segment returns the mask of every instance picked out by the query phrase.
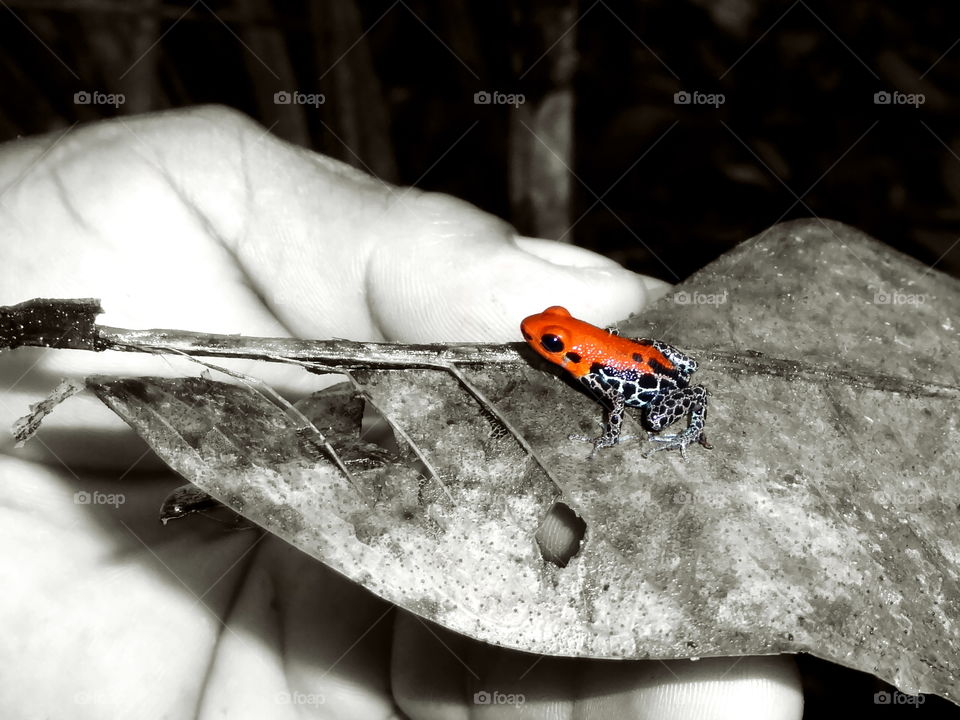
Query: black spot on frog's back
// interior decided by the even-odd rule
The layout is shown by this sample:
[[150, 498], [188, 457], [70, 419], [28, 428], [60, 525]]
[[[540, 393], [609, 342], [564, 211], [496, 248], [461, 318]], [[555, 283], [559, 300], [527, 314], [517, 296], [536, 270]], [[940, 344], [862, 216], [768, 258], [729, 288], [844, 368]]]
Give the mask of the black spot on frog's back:
[[636, 381], [639, 387], [646, 389], [655, 389], [660, 385], [657, 377], [651, 374], [641, 374]]
[[648, 362], [648, 364], [652, 369], [657, 374], [675, 379], [679, 379], [679, 371], [675, 368], [668, 368], [661, 363], [656, 358], [651, 358]]

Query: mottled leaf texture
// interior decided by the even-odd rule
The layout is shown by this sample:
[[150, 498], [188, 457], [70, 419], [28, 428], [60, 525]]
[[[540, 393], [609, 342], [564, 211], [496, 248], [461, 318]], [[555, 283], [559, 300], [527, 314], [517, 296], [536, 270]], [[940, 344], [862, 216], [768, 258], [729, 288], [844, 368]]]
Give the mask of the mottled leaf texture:
[[[359, 399], [353, 388], [304, 410], [350, 471], [349, 480], [300, 418], [246, 387], [195, 379], [94, 379], [88, 384], [179, 473], [240, 513], [392, 602], [459, 632], [496, 644], [538, 653], [606, 658], [665, 658], [805, 652], [879, 676], [908, 693], [931, 692], [957, 701], [960, 634], [960, 481], [958, 283], [842, 225], [806, 221], [777, 226], [712, 263], [659, 303], [619, 328], [624, 335], [660, 338], [692, 352], [701, 362], [695, 379], [711, 391], [707, 430], [714, 448], [642, 455], [650, 444], [631, 440], [588, 459], [589, 445], [568, 441], [568, 433], [596, 433], [599, 405], [530, 353], [529, 365], [506, 364], [461, 371], [475, 393], [443, 370], [367, 370], [353, 375], [365, 395], [395, 427], [399, 450], [375, 450], [359, 436]], [[558, 501], [573, 509], [587, 525], [581, 548], [566, 564], [542, 557], [536, 533]], [[477, 394], [490, 400], [496, 414], [477, 403]]]

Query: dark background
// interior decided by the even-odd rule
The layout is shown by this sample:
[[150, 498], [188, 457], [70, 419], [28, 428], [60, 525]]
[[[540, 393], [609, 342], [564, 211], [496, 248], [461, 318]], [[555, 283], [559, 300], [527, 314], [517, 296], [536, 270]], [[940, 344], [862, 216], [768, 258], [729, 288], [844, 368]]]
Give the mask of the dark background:
[[[826, 2], [811, 0], [590, 0], [555, 2], [332, 0], [326, 2], [147, 0], [5, 0], [0, 10], [0, 141], [40, 132], [62, 132], [77, 122], [210, 102], [238, 107], [282, 137], [344, 160], [394, 182], [455, 194], [511, 221], [522, 233], [562, 239], [608, 254], [632, 269], [675, 282], [777, 221], [813, 216], [841, 220], [956, 277], [960, 268], [960, 121], [953, 91], [960, 81], [960, 3]], [[872, 694], [885, 686], [869, 676], [803, 657], [807, 718], [845, 715], [955, 717], [954, 708], [930, 696], [921, 708], [872, 705]], [[322, 106], [275, 104], [275, 92], [323, 93]], [[480, 91], [524, 94], [520, 107], [473, 102]], [[674, 103], [675, 92], [722, 93], [721, 106]], [[77, 92], [124, 93], [123, 105], [77, 104]], [[879, 91], [922, 95], [923, 105], [874, 103]]]
[[[0, 10], [0, 139], [66, 128], [76, 121], [210, 102], [229, 104], [260, 120], [276, 134], [358, 165], [394, 182], [453, 193], [511, 221], [522, 232], [572, 241], [615, 258], [630, 268], [675, 282], [776, 221], [815, 215], [847, 222], [937, 268], [960, 275], [960, 125], [953, 90], [960, 77], [960, 6], [953, 2], [904, 3], [867, 1], [663, 0], [536, 2], [333, 0], [326, 2], [121, 0], [8, 0]], [[284, 90], [324, 94], [320, 107], [274, 104], [273, 93]], [[75, 91], [124, 93], [122, 107], [74, 104]], [[525, 105], [474, 105], [474, 92], [524, 93]], [[722, 106], [674, 104], [675, 91], [723, 93]], [[874, 92], [922, 93], [923, 105], [876, 105]], [[548, 197], [546, 210], [530, 207], [535, 196]]]

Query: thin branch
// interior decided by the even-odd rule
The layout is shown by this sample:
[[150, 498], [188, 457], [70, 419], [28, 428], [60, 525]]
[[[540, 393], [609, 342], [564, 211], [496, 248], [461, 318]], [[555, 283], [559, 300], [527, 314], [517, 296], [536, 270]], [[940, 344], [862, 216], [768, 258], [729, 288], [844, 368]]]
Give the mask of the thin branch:
[[361, 342], [337, 339], [320, 341], [283, 338], [246, 337], [238, 335], [222, 335], [172, 330], [132, 330], [99, 326], [99, 339], [108, 345], [105, 349], [139, 352], [148, 349], [171, 349], [191, 355], [252, 359], [268, 361], [297, 360], [332, 369], [370, 369], [445, 368], [453, 364], [467, 366], [526, 362], [519, 353], [526, 343], [490, 344], [404, 344]]
[[132, 352], [167, 352], [195, 356], [248, 359], [279, 362], [296, 360], [332, 370], [426, 368], [445, 369], [450, 366], [484, 366], [498, 364], [527, 364], [520, 352], [526, 343], [490, 344], [455, 343], [451, 344], [404, 344], [361, 342], [345, 340], [308, 340], [215, 334], [166, 329], [135, 330], [97, 325], [94, 318], [103, 311], [97, 299], [34, 299], [12, 306], [0, 307], [0, 349], [33, 346], [100, 351], [109, 350]]
[[[161, 329], [135, 330], [96, 325], [95, 318], [102, 310], [97, 299], [62, 300], [58, 299], [35, 299], [12, 306], [0, 306], [0, 349], [32, 346], [100, 351], [167, 352], [196, 356], [250, 359], [274, 362], [298, 361], [334, 371], [357, 369], [433, 369], [449, 371], [451, 367], [529, 366], [534, 355], [524, 343], [486, 344], [459, 343], [449, 344], [403, 344], [360, 342], [336, 339], [323, 341], [213, 334]], [[838, 384], [922, 397], [960, 397], [960, 389], [950, 384], [917, 381], [856, 367], [848, 368], [822, 361], [812, 362], [773, 357], [749, 350], [728, 351], [685, 347], [689, 352], [700, 360], [704, 369], [741, 375], [766, 375], [792, 381], [801, 380], [820, 386]]]

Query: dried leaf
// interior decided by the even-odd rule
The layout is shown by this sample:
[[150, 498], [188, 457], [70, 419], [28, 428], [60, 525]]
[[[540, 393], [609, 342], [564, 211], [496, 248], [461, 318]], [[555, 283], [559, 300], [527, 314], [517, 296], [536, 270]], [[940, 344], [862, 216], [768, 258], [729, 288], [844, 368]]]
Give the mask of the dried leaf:
[[[530, 366], [498, 365], [452, 373], [441, 370], [366, 370], [353, 375], [369, 400], [396, 429], [399, 452], [372, 451], [359, 435], [357, 396], [347, 392], [338, 411], [319, 395], [305, 413], [351, 474], [347, 478], [298, 418], [248, 387], [191, 379], [91, 379], [87, 384], [183, 476], [247, 517], [387, 599], [459, 632], [500, 645], [541, 653], [609, 658], [665, 658], [805, 652], [877, 675], [908, 693], [934, 693], [957, 702], [960, 635], [960, 489], [955, 474], [960, 461], [960, 339], [953, 323], [960, 310], [959, 284], [840, 224], [809, 221], [776, 226], [713, 263], [648, 312], [621, 327], [624, 335], [661, 338], [692, 352], [702, 365], [695, 378], [711, 392], [708, 432], [715, 449], [690, 448], [686, 463], [674, 452], [642, 458], [645, 442], [627, 442], [588, 460], [589, 446], [568, 441], [569, 432], [595, 433], [600, 406], [530, 354]], [[582, 547], [565, 565], [541, 550], [547, 524], [571, 509], [586, 523]]]

